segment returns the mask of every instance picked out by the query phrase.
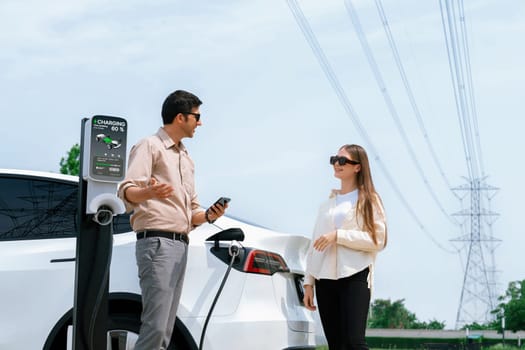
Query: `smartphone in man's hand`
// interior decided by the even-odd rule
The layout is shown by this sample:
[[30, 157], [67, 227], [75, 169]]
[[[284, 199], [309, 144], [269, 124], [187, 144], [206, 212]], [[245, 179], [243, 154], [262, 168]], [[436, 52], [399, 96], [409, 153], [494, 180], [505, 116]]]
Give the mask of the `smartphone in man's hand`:
[[229, 202], [230, 202], [231, 199], [227, 197], [220, 197], [212, 206], [212, 207], [218, 204], [219, 205], [223, 207]]

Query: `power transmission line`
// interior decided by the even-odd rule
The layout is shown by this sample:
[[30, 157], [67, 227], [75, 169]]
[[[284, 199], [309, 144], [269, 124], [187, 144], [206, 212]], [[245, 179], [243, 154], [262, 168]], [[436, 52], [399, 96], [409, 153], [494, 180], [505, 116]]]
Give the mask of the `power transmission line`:
[[[455, 190], [467, 191], [470, 199], [470, 208], [462, 211], [456, 215], [464, 216], [469, 219], [469, 232], [465, 235], [456, 239], [468, 247], [466, 264], [464, 269], [463, 284], [456, 319], [456, 328], [472, 322], [485, 323], [494, 318], [491, 312], [496, 305], [495, 280], [495, 265], [494, 252], [496, 245], [499, 241], [494, 238], [492, 231], [492, 221], [482, 220], [482, 218], [490, 218], [498, 216], [484, 207], [484, 196], [490, 201], [493, 196], [485, 194], [493, 192], [497, 189], [485, 183], [484, 168], [482, 158], [471, 70], [469, 49], [465, 21], [463, 1], [440, 0], [440, 9], [444, 34], [446, 42], [450, 70], [456, 103], [456, 107], [460, 125], [469, 176], [465, 185]], [[488, 269], [486, 249], [490, 256], [492, 265]], [[489, 235], [484, 233], [487, 225]], [[457, 18], [459, 18], [460, 25], [458, 30]]]
[[479, 165], [481, 172], [481, 177], [485, 177], [484, 164], [483, 162], [481, 145], [479, 133], [478, 121], [476, 103], [474, 90], [474, 86], [472, 78], [472, 73], [470, 59], [470, 51], [467, 37], [467, 33], [464, 10], [463, 1], [459, 1], [459, 7], [460, 19], [462, 30], [462, 42], [464, 50], [463, 50], [465, 58], [465, 68], [467, 76], [467, 81], [468, 85], [470, 108], [472, 119], [472, 123], [476, 140], [477, 152]]
[[397, 66], [411, 105], [417, 120], [421, 132], [431, 155], [434, 163], [443, 180], [446, 184], [448, 189], [452, 187], [444, 171], [433, 147], [420, 111], [407, 77], [403, 64], [398, 51], [397, 46], [391, 31], [387, 17], [383, 8], [381, 0], [376, 0], [375, 3], [382, 23]]
[[[475, 109], [473, 106], [473, 88], [471, 85], [470, 60], [468, 56], [468, 44], [466, 44], [466, 33], [462, 32], [460, 37], [458, 33], [455, 8], [446, 1], [444, 8], [441, 0], [440, 6], [443, 28], [445, 35], [449, 65], [454, 91], [457, 113], [459, 120], [464, 148], [467, 167], [470, 179], [480, 178], [480, 172], [484, 172], [482, 169], [480, 154], [481, 150], [477, 148], [472, 139], [473, 129], [474, 129], [478, 139], [476, 144], [479, 145], [479, 133], [477, 130], [477, 116], [472, 113]], [[460, 9], [462, 22], [464, 19], [464, 14]]]
[[391, 186], [394, 191], [411, 216], [421, 229], [432, 241], [436, 245], [443, 250], [449, 253], [456, 253], [441, 245], [430, 233], [422, 223], [405, 198], [387, 169], [382, 162], [371, 140], [361, 122], [357, 114], [348, 99], [346, 94], [326, 57], [317, 40], [296, 0], [286, 0], [289, 7], [295, 19], [310, 47], [317, 59], [324, 73], [342, 105], [347, 115], [352, 121], [357, 130], [367, 144], [367, 147], [382, 170]]
[[413, 148], [406, 133], [385, 83], [369, 44], [364, 32], [357, 12], [352, 4], [351, 0], [345, 0], [344, 2], [349, 16], [353, 25], [377, 84], [382, 94], [390, 114], [404, 143], [409, 155], [433, 200], [447, 219], [457, 225], [457, 221], [447, 213], [438, 198], [435, 192], [432, 188], [422, 167], [418, 160]]

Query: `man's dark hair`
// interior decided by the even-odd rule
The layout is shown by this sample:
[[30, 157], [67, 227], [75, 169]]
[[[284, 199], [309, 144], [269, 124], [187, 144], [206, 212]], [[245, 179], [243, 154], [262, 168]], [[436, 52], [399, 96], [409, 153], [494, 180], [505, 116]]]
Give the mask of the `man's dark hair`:
[[176, 115], [180, 113], [186, 113], [191, 112], [192, 108], [200, 106], [202, 102], [198, 97], [191, 93], [183, 90], [176, 90], [167, 97], [164, 102], [162, 106], [162, 117], [164, 125], [172, 123]]

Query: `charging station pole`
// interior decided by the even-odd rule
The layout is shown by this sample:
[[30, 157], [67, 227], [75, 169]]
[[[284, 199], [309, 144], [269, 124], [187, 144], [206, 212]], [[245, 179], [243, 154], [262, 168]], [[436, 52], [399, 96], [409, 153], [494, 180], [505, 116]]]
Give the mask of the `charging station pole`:
[[107, 348], [109, 273], [113, 241], [113, 233], [112, 220], [114, 216], [125, 212], [124, 204], [116, 195], [118, 183], [124, 179], [126, 167], [126, 149], [127, 123], [123, 118], [97, 115], [90, 118], [83, 118], [81, 127], [80, 164], [78, 213], [79, 231], [77, 237], [74, 305], [73, 318], [73, 350], [98, 350]]

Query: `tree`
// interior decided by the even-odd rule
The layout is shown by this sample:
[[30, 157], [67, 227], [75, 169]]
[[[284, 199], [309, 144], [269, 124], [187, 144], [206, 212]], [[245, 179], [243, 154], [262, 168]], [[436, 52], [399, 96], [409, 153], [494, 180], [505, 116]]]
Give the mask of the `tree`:
[[506, 293], [498, 298], [499, 303], [497, 308], [492, 313], [496, 316], [496, 320], [492, 324], [493, 328], [501, 330], [502, 318], [505, 317], [505, 329], [512, 330], [512, 331], [525, 330], [525, 280], [520, 281], [514, 281], [509, 283]]
[[428, 322], [420, 322], [417, 318], [415, 314], [406, 309], [403, 299], [392, 302], [390, 300], [376, 299], [371, 306], [371, 314], [368, 321], [368, 328], [383, 328], [406, 329], [444, 329], [446, 323], [435, 320]]
[[466, 324], [460, 328], [462, 329], [460, 330], [464, 330], [468, 329], [473, 331], [480, 330], [493, 330], [498, 328], [494, 326], [495, 322], [491, 322], [482, 324], [476, 323], [478, 322], [474, 322], [470, 324]]
[[416, 315], [408, 311], [404, 305], [404, 299], [398, 300], [392, 303], [391, 300], [376, 299], [372, 304], [371, 309], [372, 309], [371, 316], [369, 320], [369, 328], [410, 328], [416, 320]]
[[78, 143], [74, 144], [68, 152], [66, 158], [62, 157], [60, 161], [60, 173], [65, 174], [75, 175], [79, 175], [80, 169], [80, 147]]
[[440, 330], [441, 330], [445, 328], [445, 324], [444, 320], [443, 322], [438, 321], [435, 319], [434, 319], [427, 323], [423, 322], [422, 324], [426, 327], [422, 327], [425, 329]]

